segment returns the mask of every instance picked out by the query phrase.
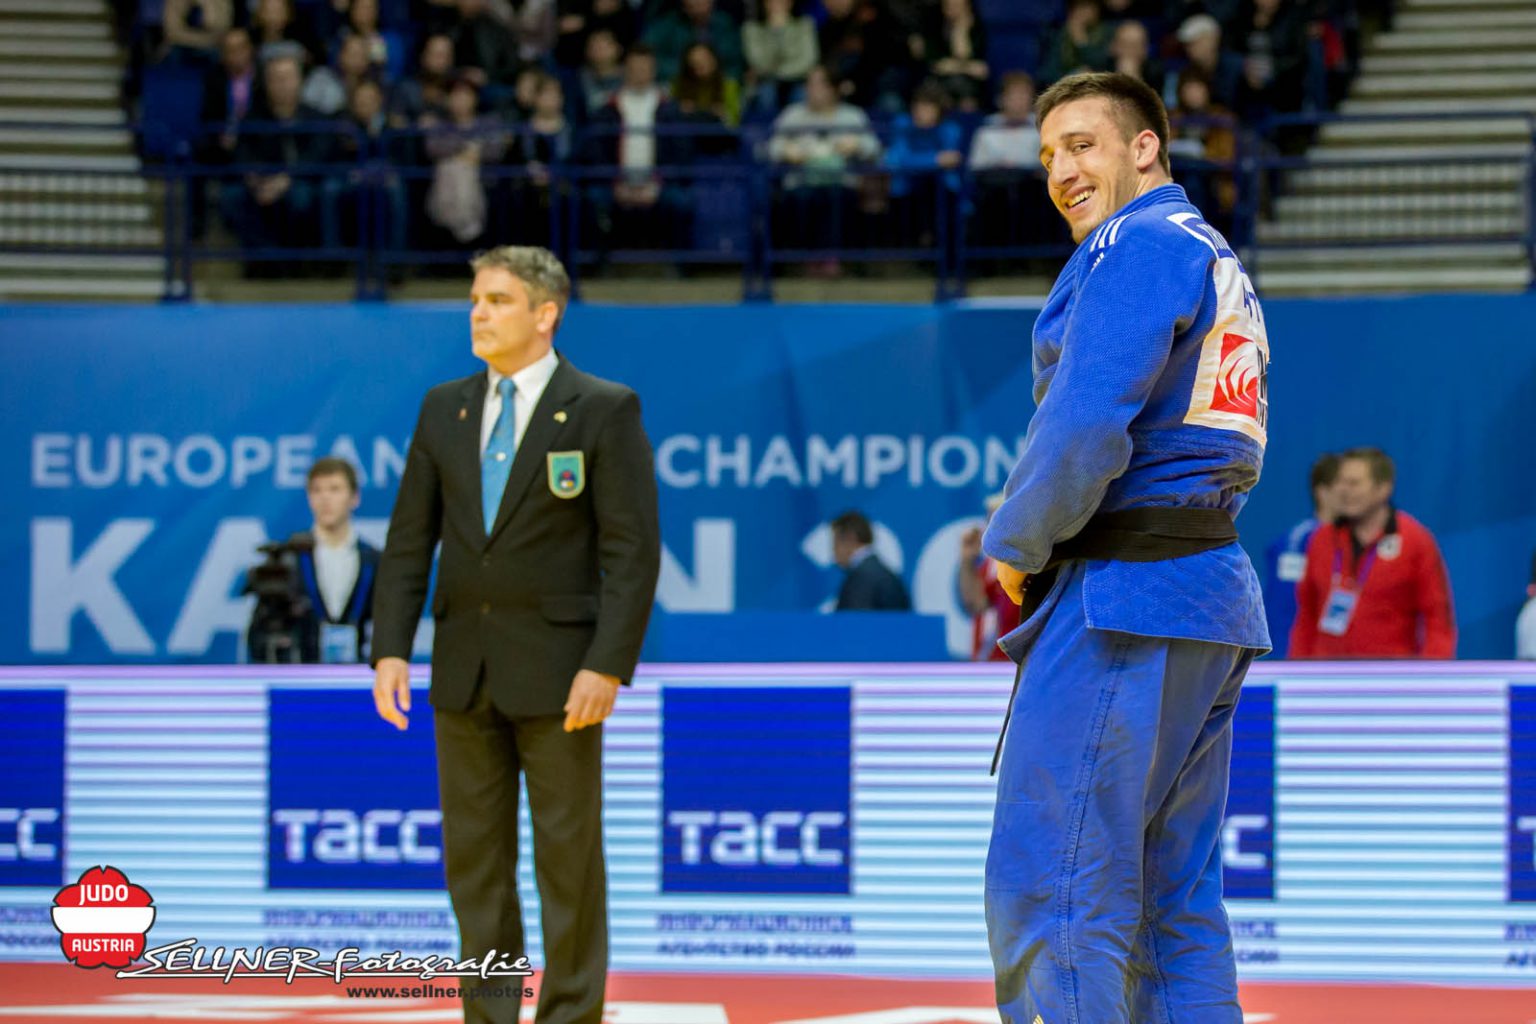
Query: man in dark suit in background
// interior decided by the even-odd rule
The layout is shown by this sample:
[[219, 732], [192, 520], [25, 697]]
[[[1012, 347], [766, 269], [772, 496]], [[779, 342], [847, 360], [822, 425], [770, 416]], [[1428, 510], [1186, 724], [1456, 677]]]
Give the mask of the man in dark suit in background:
[[[502, 247], [477, 256], [471, 300], [472, 348], [488, 369], [432, 388], [423, 401], [395, 506], [377, 583], [373, 650], [378, 714], [403, 730], [410, 707], [407, 658], [428, 587], [434, 546], [442, 545], [432, 610], [436, 621], [431, 682], [448, 888], [458, 921], [464, 957], [523, 955], [524, 938], [516, 875], [518, 773], [527, 779], [545, 956], [539, 1024], [601, 1024], [608, 957], [606, 881], [601, 828], [601, 725], [637, 662], [659, 572], [660, 544], [652, 452], [633, 390], [577, 371], [551, 348], [569, 293], [569, 278], [553, 253], [532, 247]], [[516, 1024], [521, 1001], [465, 989], [464, 1020], [476, 1024]]]
[[909, 611], [911, 607], [910, 597], [901, 579], [875, 555], [873, 548], [873, 531], [868, 519], [860, 512], [848, 510], [831, 522], [834, 560], [846, 573], [836, 606], [836, 611]]

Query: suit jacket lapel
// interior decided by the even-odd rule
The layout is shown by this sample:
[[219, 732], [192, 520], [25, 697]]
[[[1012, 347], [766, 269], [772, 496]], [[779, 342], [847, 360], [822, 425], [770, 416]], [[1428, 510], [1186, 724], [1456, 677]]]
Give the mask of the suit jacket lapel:
[[452, 442], [451, 449], [455, 458], [462, 459], [469, 469], [475, 501], [467, 513], [472, 515], [477, 530], [483, 535], [485, 530], [482, 509], [480, 464], [481, 460], [480, 443], [488, 381], [487, 374], [483, 371], [465, 381], [460, 393], [461, 405], [451, 432]]
[[494, 538], [512, 517], [533, 479], [544, 469], [546, 453], [564, 426], [555, 420], [554, 413], [575, 399], [580, 392], [576, 371], [562, 358], [535, 408], [525, 433], [519, 443], [494, 525], [487, 540]]

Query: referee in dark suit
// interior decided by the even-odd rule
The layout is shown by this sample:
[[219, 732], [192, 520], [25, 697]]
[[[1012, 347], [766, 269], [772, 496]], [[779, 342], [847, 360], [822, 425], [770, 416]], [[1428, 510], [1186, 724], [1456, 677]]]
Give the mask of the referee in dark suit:
[[[636, 666], [659, 572], [660, 545], [653, 459], [634, 391], [581, 372], [555, 353], [551, 343], [569, 297], [569, 278], [556, 257], [542, 248], [502, 247], [477, 256], [471, 300], [472, 348], [488, 369], [432, 388], [423, 399], [377, 576], [373, 649], [379, 715], [404, 730], [410, 705], [407, 659], [428, 588], [435, 545], [442, 546], [432, 610], [436, 623], [429, 696], [434, 712], [447, 885], [460, 928], [463, 956], [522, 955], [525, 947], [517, 883], [519, 773], [527, 779], [545, 958], [538, 1012], [539, 1024], [601, 1024], [608, 961], [607, 892], [601, 828], [601, 725]], [[521, 1000], [465, 991], [465, 1022], [516, 1024]]]

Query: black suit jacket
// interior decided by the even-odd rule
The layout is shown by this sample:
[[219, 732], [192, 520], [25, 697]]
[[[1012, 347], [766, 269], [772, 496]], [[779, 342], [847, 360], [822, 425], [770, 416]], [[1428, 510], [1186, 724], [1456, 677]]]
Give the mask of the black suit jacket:
[[[641, 421], [639, 399], [628, 387], [579, 372], [562, 357], [518, 447], [494, 525], [487, 537], [481, 503], [480, 434], [488, 380], [485, 372], [434, 387], [421, 404], [376, 583], [372, 658], [407, 657], [427, 592], [434, 546], [442, 544], [432, 611], [436, 621], [430, 699], [435, 707], [461, 711], [469, 705], [482, 670], [492, 701], [507, 715], [561, 714], [574, 674], [584, 668], [629, 680], [637, 662], [659, 574], [660, 542], [652, 450]], [[571, 496], [557, 496], [549, 455], [582, 458], [583, 476]]]
[[847, 572], [839, 594], [836, 610], [909, 611], [911, 606], [910, 599], [905, 586], [897, 575], [872, 554]]

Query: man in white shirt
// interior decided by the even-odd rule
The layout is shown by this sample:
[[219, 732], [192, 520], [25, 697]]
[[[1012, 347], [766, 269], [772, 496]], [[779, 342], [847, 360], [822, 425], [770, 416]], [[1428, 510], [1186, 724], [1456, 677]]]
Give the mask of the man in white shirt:
[[1036, 95], [1034, 81], [1028, 73], [1016, 70], [1002, 76], [998, 99], [999, 111], [988, 117], [973, 138], [968, 163], [973, 171], [1001, 169], [1034, 171], [1039, 165], [1040, 136], [1033, 110]]
[[380, 552], [361, 540], [353, 530], [352, 515], [361, 503], [357, 474], [351, 463], [339, 457], [325, 457], [314, 462], [307, 475], [306, 494], [313, 518], [308, 545], [301, 534], [295, 541], [297, 578], [308, 600], [310, 615], [300, 628], [300, 659], [306, 662], [345, 663], [367, 661], [368, 637], [372, 614], [373, 585]]
[[677, 167], [690, 163], [693, 150], [687, 135], [676, 130], [683, 124], [682, 114], [657, 79], [655, 55], [644, 43], [635, 43], [625, 55], [622, 84], [607, 105], [594, 113], [588, 134], [586, 163], [614, 170], [612, 187], [596, 186], [590, 193], [596, 226], [608, 245], [614, 248], [674, 247], [687, 237], [686, 186], [675, 177]]
[[1047, 244], [1061, 240], [1059, 219], [1050, 203], [1040, 172], [1039, 156], [1041, 139], [1034, 111], [1036, 90], [1033, 78], [1027, 72], [1015, 71], [1001, 76], [997, 110], [975, 132], [967, 161], [974, 183], [972, 223], [972, 243], [981, 247]]

